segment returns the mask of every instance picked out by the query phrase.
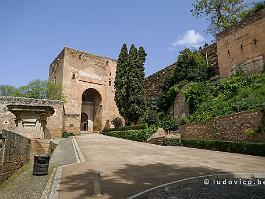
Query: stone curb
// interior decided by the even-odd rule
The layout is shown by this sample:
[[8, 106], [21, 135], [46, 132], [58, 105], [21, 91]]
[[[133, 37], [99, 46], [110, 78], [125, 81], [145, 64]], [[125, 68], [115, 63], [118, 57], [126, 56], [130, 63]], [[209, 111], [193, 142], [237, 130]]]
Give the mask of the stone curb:
[[81, 150], [78, 145], [76, 141], [74, 135], [72, 138], [72, 142], [76, 157], [77, 163], [81, 163], [86, 162], [86, 161]]

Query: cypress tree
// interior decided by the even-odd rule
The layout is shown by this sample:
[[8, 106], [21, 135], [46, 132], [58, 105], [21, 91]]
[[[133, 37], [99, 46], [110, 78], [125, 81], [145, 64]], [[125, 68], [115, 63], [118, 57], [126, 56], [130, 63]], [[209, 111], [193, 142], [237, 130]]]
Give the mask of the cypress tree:
[[138, 51], [137, 50], [134, 46], [135, 45], [132, 45], [130, 50], [129, 57], [130, 76], [129, 77], [130, 81], [129, 94], [129, 103], [130, 101], [129, 108], [129, 112], [128, 117], [130, 122], [135, 123], [133, 124], [137, 123], [140, 117], [144, 112], [145, 105], [144, 94], [144, 65], [146, 54], [143, 47], [140, 47]]
[[115, 87], [116, 91], [115, 96], [115, 100], [120, 113], [124, 118], [127, 124], [132, 124], [130, 123], [136, 124], [141, 116], [144, 112], [145, 105], [144, 96], [144, 65], [146, 54], [144, 48], [140, 46], [139, 50], [132, 44], [128, 53], [126, 44], [124, 44], [122, 48], [118, 59], [115, 83]]
[[114, 83], [115, 93], [115, 98], [114, 98], [119, 111], [120, 115], [126, 119], [127, 111], [126, 111], [128, 104], [127, 106], [126, 98], [127, 94], [126, 93], [126, 81], [127, 83], [126, 76], [126, 71], [128, 63], [128, 53], [127, 46], [128, 45], [124, 44], [123, 45], [120, 52], [118, 60], [117, 59], [116, 75]]

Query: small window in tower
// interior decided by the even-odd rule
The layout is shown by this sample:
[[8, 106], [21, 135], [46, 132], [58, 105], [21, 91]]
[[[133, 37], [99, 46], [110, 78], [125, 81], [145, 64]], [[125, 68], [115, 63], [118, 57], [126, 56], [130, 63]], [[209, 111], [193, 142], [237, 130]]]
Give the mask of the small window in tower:
[[79, 60], [81, 60], [82, 55], [80, 53], [79, 57]]
[[74, 127], [74, 125], [72, 124], [68, 125], [71, 127]]
[[72, 79], [75, 79], [76, 77], [76, 75], [74, 74], [72, 74]]
[[257, 45], [257, 39], [255, 37], [253, 41], [254, 45]]
[[243, 45], [241, 43], [240, 47], [242, 51], [243, 49]]
[[108, 66], [109, 61], [106, 61], [106, 65]]
[[230, 57], [230, 50], [228, 50], [228, 54]]
[[110, 75], [111, 77], [111, 72]]
[[109, 86], [111, 86], [111, 81], [109, 81]]

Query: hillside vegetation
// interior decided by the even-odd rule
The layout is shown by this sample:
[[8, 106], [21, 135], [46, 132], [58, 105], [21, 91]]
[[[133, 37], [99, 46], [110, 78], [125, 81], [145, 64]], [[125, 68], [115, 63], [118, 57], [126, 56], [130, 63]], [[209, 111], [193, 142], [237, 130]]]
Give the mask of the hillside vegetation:
[[187, 84], [181, 89], [190, 105], [191, 115], [185, 119], [189, 122], [199, 121], [207, 119], [214, 118], [224, 115], [228, 115], [234, 113], [249, 110], [258, 107], [265, 106], [265, 73], [263, 73], [259, 75], [244, 76], [242, 75], [233, 76], [224, 80], [220, 80], [212, 82], [208, 81], [192, 83]]

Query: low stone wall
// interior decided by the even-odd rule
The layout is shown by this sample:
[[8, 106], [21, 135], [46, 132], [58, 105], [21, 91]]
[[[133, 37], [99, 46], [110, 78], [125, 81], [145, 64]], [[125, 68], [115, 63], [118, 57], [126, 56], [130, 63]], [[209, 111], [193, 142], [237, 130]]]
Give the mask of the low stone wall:
[[31, 140], [13, 132], [1, 129], [0, 130], [0, 179], [0, 183], [2, 182], [11, 176], [15, 171], [21, 167], [30, 160], [31, 146]]
[[[246, 141], [255, 142], [265, 142], [265, 133], [257, 133], [262, 124], [262, 120], [264, 116], [264, 112], [261, 110], [253, 110], [251, 111], [243, 112], [235, 114], [229, 116], [225, 116], [218, 118], [214, 120], [210, 120], [202, 122], [188, 124], [179, 126], [179, 129], [175, 133], [181, 134], [181, 137], [185, 139], [199, 139], [218, 140], [233, 141], [237, 142], [238, 141], [242, 142]], [[253, 136], [249, 136], [247, 132], [255, 132]]]
[[46, 135], [45, 139], [55, 138], [58, 137], [62, 137], [62, 133], [64, 132], [64, 105], [62, 101], [55, 100], [39, 99], [28, 98], [18, 97], [0, 96], [0, 128], [9, 130], [14, 131], [16, 128], [15, 119], [16, 119], [14, 114], [13, 114], [8, 110], [7, 105], [21, 105], [42, 106], [49, 106], [53, 107], [54, 111], [55, 111], [53, 115], [47, 118], [47, 123], [45, 131], [46, 131]]

